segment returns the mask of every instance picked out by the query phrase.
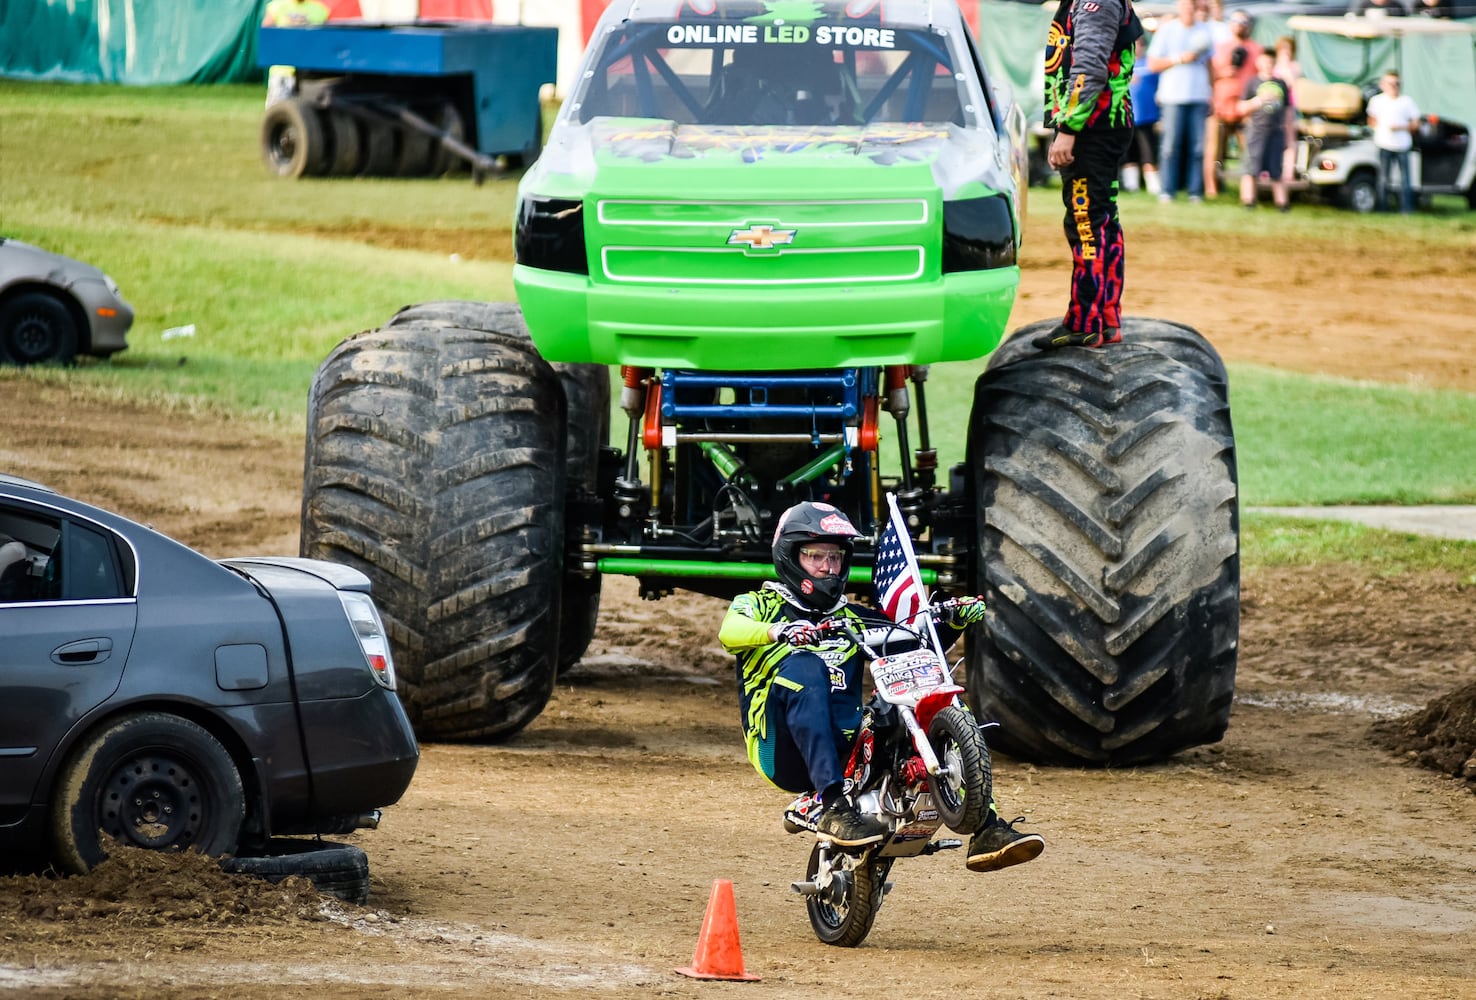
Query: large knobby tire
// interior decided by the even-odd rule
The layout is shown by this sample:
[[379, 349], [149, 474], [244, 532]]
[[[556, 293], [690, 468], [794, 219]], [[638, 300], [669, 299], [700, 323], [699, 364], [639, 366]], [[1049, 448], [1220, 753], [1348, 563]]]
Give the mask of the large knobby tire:
[[370, 889], [370, 876], [367, 855], [357, 846], [324, 841], [288, 838], [274, 838], [252, 856], [223, 858], [220, 862], [221, 868], [228, 873], [252, 875], [276, 884], [291, 876], [307, 878], [319, 892], [360, 906], [368, 901]]
[[107, 858], [109, 840], [129, 846], [162, 851], [196, 849], [210, 856], [235, 851], [246, 811], [241, 777], [230, 755], [210, 733], [192, 721], [159, 712], [144, 712], [118, 718], [79, 743], [64, 763], [53, 797], [50, 817], [53, 848], [60, 866], [73, 873], [84, 873]]
[[400, 314], [382, 329], [360, 334], [339, 345], [321, 365], [310, 389], [301, 554], [355, 566], [368, 575], [392, 640], [403, 700], [419, 738], [478, 741], [507, 738], [534, 719], [550, 697], [558, 661], [563, 566], [566, 414], [559, 378], [532, 346], [517, 306], [500, 303], [438, 319], [432, 312]]
[[[571, 506], [581, 494], [592, 499], [598, 495], [597, 477], [600, 449], [608, 443], [610, 423], [610, 385], [608, 369], [603, 365], [583, 363], [551, 363], [564, 392], [568, 417], [566, 443], [566, 492]], [[560, 627], [559, 671], [576, 664], [592, 641], [597, 625], [602, 579], [599, 573], [588, 577], [572, 571], [565, 576]], [[407, 307], [388, 322], [387, 326], [426, 322], [473, 329], [487, 328], [487, 323], [495, 323], [504, 305], [446, 300]]]
[[1234, 686], [1239, 622], [1239, 533], [1235, 453], [1223, 364], [1208, 342], [1184, 326], [1128, 318], [1123, 325], [1124, 343], [1103, 349], [1034, 350], [1029, 338], [1052, 325], [1044, 322], [1020, 331], [997, 353], [976, 385], [968, 458], [978, 517], [974, 582], [988, 602], [986, 628], [968, 646], [968, 687], [977, 715], [1002, 723], [990, 742], [1011, 755], [1040, 762], [1107, 766], [1157, 762], [1182, 749], [1220, 740], [1228, 724]]
[[[858, 946], [869, 934], [884, 896], [886, 874], [890, 867], [889, 862], [872, 858], [874, 853], [869, 851], [862, 855], [843, 854], [837, 857], [832, 883], [818, 894], [805, 897], [810, 921], [817, 938], [824, 943], [842, 947]], [[806, 881], [814, 881], [819, 871], [821, 848], [818, 842], [812, 850], [807, 866]]]
[[951, 704], [937, 713], [928, 725], [928, 739], [935, 754], [953, 777], [945, 783], [937, 775], [929, 775], [928, 784], [935, 804], [944, 823], [956, 832], [967, 835], [981, 829], [987, 817], [992, 794], [991, 761], [981, 729], [966, 708]]
[[73, 364], [79, 347], [79, 332], [77, 322], [71, 310], [56, 296], [43, 292], [26, 292], [8, 299], [0, 307], [0, 361], [20, 366], [45, 363]]

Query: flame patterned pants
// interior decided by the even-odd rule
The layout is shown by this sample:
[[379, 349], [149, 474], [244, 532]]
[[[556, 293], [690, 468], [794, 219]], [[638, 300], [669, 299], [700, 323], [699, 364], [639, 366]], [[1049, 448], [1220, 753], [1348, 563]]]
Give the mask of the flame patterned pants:
[[1070, 302], [1063, 324], [1072, 331], [1094, 333], [1121, 326], [1120, 307], [1124, 281], [1124, 242], [1117, 205], [1118, 173], [1133, 138], [1132, 128], [1089, 129], [1077, 135], [1073, 150], [1074, 162], [1060, 170], [1063, 203], [1065, 208], [1064, 228], [1073, 259]]

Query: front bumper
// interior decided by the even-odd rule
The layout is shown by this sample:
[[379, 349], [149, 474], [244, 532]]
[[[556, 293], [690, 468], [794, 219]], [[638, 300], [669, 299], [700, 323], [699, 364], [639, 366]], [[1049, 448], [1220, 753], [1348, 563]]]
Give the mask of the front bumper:
[[134, 320], [134, 309], [120, 297], [115, 295], [103, 281], [83, 280], [75, 283], [70, 290], [87, 314], [88, 326], [88, 344], [79, 346], [86, 353], [97, 355], [108, 355], [128, 348], [126, 336]]
[[940, 362], [980, 358], [994, 350], [1003, 336], [1020, 278], [1019, 266], [947, 274], [939, 279], [897, 283], [782, 286], [640, 285], [593, 282], [588, 276], [515, 265], [514, 278], [520, 304], [538, 349], [548, 360], [719, 370], [775, 370]]

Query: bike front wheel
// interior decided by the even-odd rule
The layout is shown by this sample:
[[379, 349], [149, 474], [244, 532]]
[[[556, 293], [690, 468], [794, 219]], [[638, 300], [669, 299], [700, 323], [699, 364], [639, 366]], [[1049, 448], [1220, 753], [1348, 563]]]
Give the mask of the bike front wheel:
[[829, 883], [816, 894], [805, 897], [811, 925], [821, 942], [842, 947], [855, 947], [865, 939], [873, 925], [884, 895], [886, 876], [890, 868], [890, 861], [874, 857], [872, 850], [860, 855], [832, 853], [827, 861], [818, 842], [812, 850], [807, 867], [807, 881], [816, 882], [821, 876], [822, 862], [829, 871]]
[[942, 767], [937, 775], [928, 775], [928, 786], [945, 824], [960, 834], [971, 834], [982, 827], [987, 818], [992, 794], [992, 780], [990, 756], [980, 727], [970, 712], [957, 704], [938, 711], [928, 727], [928, 739]]

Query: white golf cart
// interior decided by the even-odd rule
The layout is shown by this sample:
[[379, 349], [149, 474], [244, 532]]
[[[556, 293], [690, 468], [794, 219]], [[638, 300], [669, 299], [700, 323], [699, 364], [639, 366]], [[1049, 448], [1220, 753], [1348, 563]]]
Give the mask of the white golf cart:
[[1298, 33], [1298, 49], [1304, 69], [1338, 82], [1299, 79], [1294, 91], [1300, 117], [1297, 176], [1308, 188], [1360, 213], [1379, 209], [1380, 161], [1365, 114], [1366, 96], [1377, 91], [1378, 78], [1388, 69], [1399, 71], [1404, 92], [1413, 97], [1425, 119], [1414, 139], [1411, 174], [1418, 203], [1427, 205], [1432, 194], [1460, 195], [1476, 210], [1476, 149], [1468, 123], [1476, 122], [1476, 21], [1435, 20], [1415, 17], [1332, 17], [1300, 15], [1288, 19], [1288, 26]]

